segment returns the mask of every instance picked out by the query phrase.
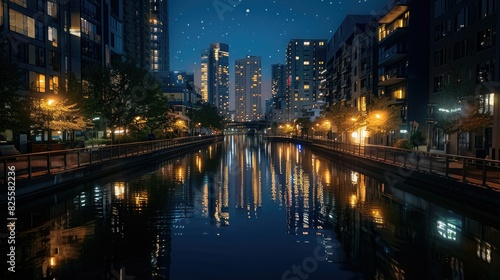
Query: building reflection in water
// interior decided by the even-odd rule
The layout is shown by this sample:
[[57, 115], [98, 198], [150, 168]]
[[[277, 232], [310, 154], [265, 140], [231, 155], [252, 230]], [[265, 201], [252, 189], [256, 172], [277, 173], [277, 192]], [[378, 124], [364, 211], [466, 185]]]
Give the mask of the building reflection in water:
[[[349, 262], [365, 273], [367, 279], [497, 279], [500, 274], [500, 235], [498, 217], [490, 219], [478, 210], [469, 213], [460, 205], [419, 194], [409, 187], [407, 191], [385, 184], [384, 176], [359, 169], [346, 163], [328, 160], [297, 144], [262, 142], [259, 137], [227, 136], [224, 144], [215, 144], [178, 158], [160, 163], [146, 170], [101, 183], [97, 182], [72, 190], [70, 194], [58, 196], [56, 201], [51, 197], [25, 211], [19, 218], [17, 263], [21, 279], [110, 279], [122, 268], [137, 279], [170, 279], [174, 239], [184, 237], [198, 226], [205, 232], [209, 230], [192, 221], [202, 219], [210, 227], [218, 231], [265, 219], [267, 214], [286, 219], [283, 230], [298, 243], [318, 242], [330, 263]], [[285, 213], [270, 214], [268, 208]]]

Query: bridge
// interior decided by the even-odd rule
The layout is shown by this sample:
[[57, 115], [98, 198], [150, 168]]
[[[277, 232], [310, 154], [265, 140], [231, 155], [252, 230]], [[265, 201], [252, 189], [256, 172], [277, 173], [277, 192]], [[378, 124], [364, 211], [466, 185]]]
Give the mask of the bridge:
[[257, 131], [261, 131], [265, 129], [270, 126], [268, 122], [264, 120], [259, 120], [261, 121], [240, 122], [236, 121], [227, 122], [226, 125], [226, 129], [243, 130], [249, 130], [253, 129]]

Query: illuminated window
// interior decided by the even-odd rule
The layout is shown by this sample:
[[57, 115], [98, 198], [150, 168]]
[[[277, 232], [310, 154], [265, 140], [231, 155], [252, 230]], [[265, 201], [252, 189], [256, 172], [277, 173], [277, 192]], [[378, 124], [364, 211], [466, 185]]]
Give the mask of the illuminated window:
[[393, 98], [398, 99], [404, 99], [405, 97], [405, 92], [404, 88], [400, 88], [393, 91]]
[[310, 44], [310, 42], [306, 41], [305, 43], [304, 41], [304, 46], [309, 46]]
[[56, 47], [58, 46], [57, 39], [57, 29], [54, 27], [48, 27], [48, 41], [51, 42], [52, 42], [52, 46]]
[[319, 42], [319, 46], [323, 46], [324, 44], [324, 42]]
[[47, 1], [47, 14], [52, 17], [55, 18], [57, 18], [57, 4], [53, 2], [49, 1]]
[[50, 76], [49, 83], [49, 89], [55, 92], [56, 94], [58, 91], [58, 85], [59, 87], [58, 77], [56, 76], [52, 76], [51, 78]]
[[10, 9], [9, 11], [10, 23], [10, 28], [11, 30], [16, 32], [27, 36], [33, 38], [35, 38], [35, 22], [33, 18], [26, 16], [25, 15], [14, 10]]
[[46, 83], [45, 76], [46, 75], [34, 72], [29, 72], [29, 77], [30, 87], [34, 90], [38, 92], [45, 92]]
[[310, 65], [310, 62], [308, 61], [304, 61], [304, 63], [302, 64], [306, 65]]
[[309, 84], [305, 84], [304, 86], [304, 90], [309, 90], [310, 89], [310, 85]]

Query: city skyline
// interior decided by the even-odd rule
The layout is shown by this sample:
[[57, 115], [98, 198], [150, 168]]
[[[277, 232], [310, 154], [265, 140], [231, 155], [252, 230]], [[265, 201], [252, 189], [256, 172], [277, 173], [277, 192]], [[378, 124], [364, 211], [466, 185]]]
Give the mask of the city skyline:
[[262, 88], [263, 98], [267, 99], [271, 97], [271, 65], [278, 63], [284, 64], [286, 60], [286, 50], [288, 43], [291, 39], [329, 39], [347, 14], [375, 14], [382, 9], [389, 2], [385, 0], [370, 0], [350, 2], [342, 1], [313, 1], [309, 2], [297, 0], [293, 1], [242, 1], [233, 7], [226, 5], [224, 1], [202, 1], [198, 0], [189, 2], [175, 1], [170, 2], [170, 38], [171, 70], [185, 70], [195, 72], [195, 85], [200, 86], [200, 55], [203, 49], [215, 42], [227, 43], [231, 48], [230, 65], [230, 108], [234, 110], [234, 63], [236, 59], [250, 55], [262, 57]]

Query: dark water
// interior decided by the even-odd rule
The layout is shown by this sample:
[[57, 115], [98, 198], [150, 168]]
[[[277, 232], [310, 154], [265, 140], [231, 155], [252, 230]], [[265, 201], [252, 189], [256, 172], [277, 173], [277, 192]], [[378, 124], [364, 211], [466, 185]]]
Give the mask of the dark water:
[[[297, 144], [263, 142], [257, 137], [230, 136], [222, 143], [191, 152], [182, 157], [127, 171], [123, 173], [28, 202], [17, 203], [16, 273], [8, 273], [1, 279], [120, 279], [120, 270], [124, 279], [425, 279], [500, 279], [500, 237], [498, 213], [484, 213], [409, 189], [405, 191], [385, 183], [382, 174], [371, 174], [347, 163], [330, 161]], [[2, 242], [2, 252], [9, 252], [4, 238]]]

